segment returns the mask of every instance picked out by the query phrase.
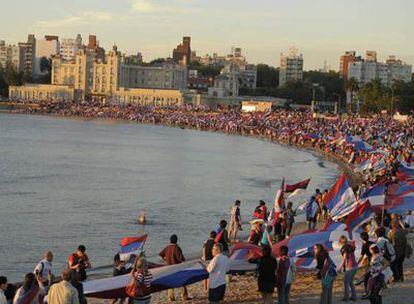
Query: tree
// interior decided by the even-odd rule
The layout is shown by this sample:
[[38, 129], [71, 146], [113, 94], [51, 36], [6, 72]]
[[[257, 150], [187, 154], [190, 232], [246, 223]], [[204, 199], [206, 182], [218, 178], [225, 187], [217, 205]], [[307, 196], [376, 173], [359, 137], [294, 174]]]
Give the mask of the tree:
[[276, 88], [279, 84], [279, 70], [266, 64], [258, 64], [257, 67], [257, 87], [260, 88]]
[[375, 79], [361, 88], [358, 93], [359, 98], [363, 100], [363, 104], [360, 110], [364, 113], [369, 113], [373, 112], [376, 113], [382, 110], [391, 110], [391, 90], [383, 85], [379, 79]]
[[46, 58], [48, 57], [42, 56], [39, 63], [40, 71], [43, 73], [50, 73], [51, 71], [51, 59]]

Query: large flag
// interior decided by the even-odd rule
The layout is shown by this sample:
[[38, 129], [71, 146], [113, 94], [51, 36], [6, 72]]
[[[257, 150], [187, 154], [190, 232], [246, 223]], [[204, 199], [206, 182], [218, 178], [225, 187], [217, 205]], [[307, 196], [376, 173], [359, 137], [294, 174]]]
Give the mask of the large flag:
[[133, 254], [138, 255], [143, 249], [148, 235], [146, 234], [138, 237], [126, 237], [121, 239], [121, 244], [120, 244], [118, 252], [120, 255], [121, 260], [128, 261]]
[[397, 174], [396, 174], [398, 179], [400, 180], [404, 180], [414, 178], [414, 165], [410, 165], [405, 162], [400, 162], [400, 164], [398, 168]]
[[358, 136], [347, 136], [346, 139], [346, 141], [352, 144], [355, 148], [357, 152], [363, 151], [366, 152], [371, 152], [374, 150], [373, 147], [364, 141]]
[[376, 184], [370, 188], [365, 191], [365, 192], [361, 194], [360, 201], [362, 202], [368, 200], [373, 207], [378, 207], [376, 206], [382, 207], [385, 203], [386, 190], [386, 186], [383, 184]]
[[371, 207], [370, 201], [366, 200], [365, 202], [359, 205], [358, 206], [353, 212], [349, 214], [346, 221], [346, 225], [349, 232], [353, 232], [356, 228], [360, 227], [363, 223], [367, 222], [372, 216], [373, 214], [373, 210]]
[[297, 191], [295, 190], [303, 189], [303, 190], [307, 189], [307, 188], [309, 184], [311, 179], [310, 178], [305, 180], [304, 180], [295, 184], [290, 185], [288, 184], [286, 185], [285, 190], [286, 193], [291, 193]]
[[332, 187], [326, 196], [323, 202], [326, 206], [330, 213], [332, 218], [340, 218], [344, 210], [349, 210], [349, 207], [356, 202], [356, 198], [354, 193], [352, 189], [349, 184], [345, 174], [342, 174], [340, 177]]

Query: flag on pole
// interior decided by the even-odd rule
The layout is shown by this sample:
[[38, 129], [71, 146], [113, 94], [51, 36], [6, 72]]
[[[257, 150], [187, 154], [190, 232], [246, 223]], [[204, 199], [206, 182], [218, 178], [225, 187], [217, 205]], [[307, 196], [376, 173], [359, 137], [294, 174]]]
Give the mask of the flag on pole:
[[126, 237], [121, 239], [121, 241], [118, 252], [120, 256], [121, 260], [128, 261], [130, 258], [132, 254], [138, 255], [143, 249], [148, 235], [146, 234], [138, 237]]
[[339, 217], [342, 213], [342, 211], [348, 209], [351, 205], [355, 203], [356, 199], [355, 195], [352, 189], [349, 184], [345, 174], [342, 174], [340, 177], [332, 187], [326, 196], [323, 202], [326, 206], [330, 213], [332, 218]]
[[305, 180], [304, 180], [295, 184], [290, 185], [288, 184], [286, 185], [285, 190], [286, 193], [291, 193], [297, 191], [295, 190], [303, 189], [303, 190], [307, 189], [307, 188], [309, 184], [311, 179], [310, 178]]

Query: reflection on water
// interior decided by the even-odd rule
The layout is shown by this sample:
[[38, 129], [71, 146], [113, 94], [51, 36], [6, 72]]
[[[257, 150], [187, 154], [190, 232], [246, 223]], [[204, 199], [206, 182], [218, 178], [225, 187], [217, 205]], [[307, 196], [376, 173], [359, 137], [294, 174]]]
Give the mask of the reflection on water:
[[[156, 126], [100, 121], [87, 121], [49, 117], [0, 114], [0, 270], [12, 280], [21, 279], [23, 273], [30, 271], [45, 249], [52, 249], [55, 254], [55, 267], [63, 267], [66, 258], [79, 243], [86, 245], [94, 265], [109, 264], [121, 237], [147, 232], [149, 237], [146, 247], [147, 254], [154, 257], [167, 242], [171, 233], [177, 233], [185, 254], [195, 254], [200, 248], [202, 242], [220, 219], [226, 216], [231, 205], [236, 198], [242, 201], [242, 215], [249, 218], [259, 198], [270, 202], [284, 175], [290, 183], [312, 176], [309, 192], [331, 183], [337, 173], [336, 165], [319, 159], [312, 154], [250, 138]], [[144, 209], [147, 215], [149, 225], [141, 226], [136, 223], [137, 216]]]

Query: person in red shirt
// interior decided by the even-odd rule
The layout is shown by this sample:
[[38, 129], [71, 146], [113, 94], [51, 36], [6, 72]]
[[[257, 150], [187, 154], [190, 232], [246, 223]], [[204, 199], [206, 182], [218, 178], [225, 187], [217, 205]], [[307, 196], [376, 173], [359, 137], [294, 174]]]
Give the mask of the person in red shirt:
[[68, 265], [70, 269], [75, 270], [78, 272], [80, 281], [85, 281], [87, 277], [86, 273], [86, 269], [92, 268], [91, 267], [91, 262], [90, 264], [89, 258], [86, 252], [86, 247], [83, 245], [79, 245], [75, 253], [72, 253], [68, 258]]
[[[183, 255], [181, 248], [177, 245], [178, 239], [177, 235], [173, 234], [170, 238], [170, 244], [163, 249], [159, 254], [159, 255], [167, 264], [168, 265], [172, 265], [179, 264], [185, 261], [185, 257]], [[185, 286], [181, 288], [182, 294], [183, 301], [190, 300], [186, 286]], [[168, 292], [168, 297], [170, 301], [175, 301], [175, 296], [174, 289], [169, 289]]]

